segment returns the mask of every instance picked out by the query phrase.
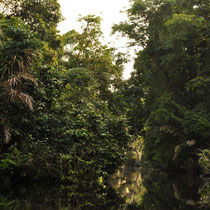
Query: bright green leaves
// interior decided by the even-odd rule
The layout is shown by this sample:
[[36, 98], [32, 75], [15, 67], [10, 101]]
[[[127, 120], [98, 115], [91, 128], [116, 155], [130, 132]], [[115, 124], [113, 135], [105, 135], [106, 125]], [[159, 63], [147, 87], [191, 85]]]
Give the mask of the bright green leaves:
[[198, 76], [189, 81], [186, 85], [186, 90], [190, 92], [192, 92], [197, 95], [197, 100], [201, 100], [207, 95], [210, 93], [210, 77], [208, 76]]
[[13, 75], [17, 75], [18, 72], [27, 73], [30, 71], [30, 67], [34, 62], [37, 57], [39, 57], [39, 53], [38, 50], [41, 46], [40, 42], [32, 35], [28, 27], [26, 26], [21, 22], [16, 19], [14, 19], [6, 20], [2, 19], [0, 24], [2, 31], [3, 35], [2, 39], [1, 60], [1, 70], [2, 72], [1, 79], [7, 79], [11, 76]]
[[48, 0], [39, 1], [35, 0], [20, 0], [22, 1], [15, 0], [13, 1], [9, 0], [5, 0], [2, 4], [3, 9], [2, 10], [4, 16], [9, 18], [12, 17], [18, 17], [26, 24], [30, 27], [31, 32], [33, 32], [39, 40], [44, 42], [44, 51], [43, 55], [46, 63], [52, 63], [56, 64], [58, 59], [58, 53], [57, 51], [61, 49], [60, 42], [60, 38], [57, 32], [57, 27], [58, 23], [62, 20], [59, 3], [55, 0], [48, 1]]
[[183, 130], [186, 134], [190, 135], [189, 134], [199, 135], [203, 138], [200, 139], [200, 144], [203, 144], [205, 140], [204, 139], [210, 137], [209, 131], [210, 127], [210, 115], [206, 111], [201, 109], [202, 110], [199, 110], [187, 111], [183, 119]]
[[31, 110], [33, 110], [33, 99], [26, 89], [26, 86], [31, 87], [37, 84], [36, 80], [33, 76], [32, 70], [36, 61], [39, 59], [40, 55], [39, 50], [41, 46], [40, 42], [32, 35], [28, 27], [24, 25], [21, 21], [15, 18], [11, 18], [8, 20], [1, 18], [0, 22], [0, 26], [2, 34], [1, 38], [0, 59], [0, 107], [1, 111], [0, 115], [1, 127], [1, 133], [5, 140], [3, 141], [8, 144], [13, 134], [17, 131], [15, 128], [11, 128], [11, 125], [14, 120], [10, 113], [14, 111], [15, 105], [17, 109], [22, 108], [22, 103], [27, 106]]
[[131, 9], [127, 11], [131, 13], [129, 14], [136, 15], [142, 15], [146, 12], [148, 4], [148, 1], [137, 0], [139, 1], [134, 1], [133, 6], [132, 4], [132, 9]]
[[25, 82], [36, 84], [36, 81], [31, 74], [31, 70], [35, 61], [39, 58], [40, 54], [39, 53], [39, 48], [41, 47], [40, 43], [30, 32], [28, 27], [23, 24], [23, 23], [16, 19], [12, 19], [8, 20], [1, 19], [0, 25], [2, 30], [3, 35], [2, 40], [2, 47], [0, 51], [0, 61], [1, 59], [0, 70], [1, 74], [0, 79], [2, 91], [3, 90], [1, 94], [6, 91], [9, 97], [14, 101], [16, 97], [20, 99], [32, 109], [31, 100], [29, 96], [23, 92], [21, 90], [22, 83]]
[[71, 103], [86, 103], [86, 104], [95, 100], [96, 100], [97, 91], [96, 88], [97, 86], [95, 81], [90, 70], [83, 68], [76, 68], [65, 71], [67, 72], [63, 75], [64, 81], [64, 87], [61, 94], [61, 99], [65, 104], [65, 101]]
[[[81, 25], [81, 32], [71, 31], [60, 37], [57, 32], [56, 26], [61, 19], [60, 8], [57, 0], [49, 1], [45, 0], [41, 1], [29, 0], [14, 1], [6, 0], [3, 4], [5, 8], [4, 15], [5, 19], [1, 18], [0, 25], [1, 46], [0, 51], [0, 99], [0, 136], [1, 140], [0, 152], [11, 154], [10, 147], [14, 146], [21, 153], [16, 159], [27, 158], [14, 168], [5, 155], [0, 164], [0, 171], [5, 165], [15, 170], [20, 170], [21, 174], [32, 179], [53, 178], [59, 179], [61, 177], [71, 181], [83, 178], [88, 174], [95, 178], [112, 173], [123, 161], [126, 148], [130, 138], [126, 121], [124, 116], [123, 99], [119, 90], [122, 84], [122, 68], [124, 60], [123, 54], [116, 54], [114, 50], [101, 43], [102, 33], [100, 27], [100, 17], [89, 15], [80, 19]], [[34, 108], [33, 114], [21, 104], [21, 99], [30, 109]], [[42, 57], [38, 52], [42, 51]]]
[[210, 171], [210, 150], [208, 149], [204, 149], [202, 152], [201, 150], [199, 155], [200, 157], [199, 162], [202, 166], [206, 174], [207, 172], [207, 175]]
[[[111, 106], [115, 105], [112, 102], [113, 92], [121, 87], [122, 79], [122, 72], [123, 54], [115, 54], [114, 49], [102, 44], [100, 40], [102, 37], [102, 33], [100, 29], [100, 18], [92, 15], [88, 15], [88, 16], [80, 18], [81, 26], [82, 31], [80, 33], [73, 30], [68, 32], [62, 36], [62, 40], [64, 51], [61, 63], [68, 69], [74, 69], [69, 72], [76, 72], [80, 73], [84, 72], [88, 72], [91, 76], [94, 83], [95, 92], [93, 95], [97, 94], [101, 99], [107, 101]], [[84, 76], [80, 84], [85, 83]], [[80, 91], [82, 86], [78, 86], [78, 90]], [[90, 99], [91, 97], [89, 93]], [[79, 77], [78, 80], [79, 83]]]
[[38, 33], [39, 38], [43, 39], [47, 39], [54, 35], [55, 37], [55, 33], [57, 25], [62, 19], [60, 11], [60, 6], [57, 1], [58, 0], [50, 0], [52, 1], [45, 0], [41, 1], [33, 0], [20, 0], [22, 1], [16, 0], [12, 1], [8, 0], [5, 0], [2, 6], [3, 6], [3, 14], [6, 16], [20, 17], [23, 21], [30, 25], [30, 26], [33, 31]]
[[[80, 18], [82, 33], [79, 33], [74, 30], [70, 31], [63, 35], [62, 39], [64, 46], [65, 53], [64, 56], [64, 60], [66, 60], [70, 63], [69, 67], [88, 67], [91, 65], [92, 68], [94, 68], [93, 60], [95, 60], [99, 57], [102, 57], [104, 53], [105, 46], [102, 46], [99, 40], [99, 39], [102, 35], [102, 33], [100, 29], [100, 18], [98, 17], [92, 16], [90, 15], [83, 18]], [[73, 62], [71, 61], [73, 58]]]
[[195, 15], [177, 14], [175, 13], [172, 18], [172, 19], [169, 20], [164, 24], [168, 30], [172, 37], [174, 39], [182, 41], [186, 41], [190, 38], [194, 38], [192, 37], [200, 33], [204, 22], [204, 18], [202, 17], [196, 17]]

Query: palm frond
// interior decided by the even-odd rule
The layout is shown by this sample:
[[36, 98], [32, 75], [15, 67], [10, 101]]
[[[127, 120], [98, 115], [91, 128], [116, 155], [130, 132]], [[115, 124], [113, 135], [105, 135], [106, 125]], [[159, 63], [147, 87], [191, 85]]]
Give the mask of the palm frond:
[[160, 132], [164, 132], [170, 134], [174, 136], [178, 136], [180, 134], [176, 128], [168, 125], [164, 125], [160, 127]]
[[24, 79], [25, 80], [31, 82], [35, 85], [37, 85], [37, 81], [36, 80], [31, 74], [21, 72], [16, 75], [12, 75], [7, 81], [3, 82], [3, 85], [2, 85], [5, 95], [9, 95], [11, 97], [9, 97], [12, 102], [15, 102], [16, 99], [18, 99], [28, 106], [31, 111], [33, 111], [33, 104], [34, 102], [32, 97], [26, 93], [22, 92], [21, 86]]
[[[10, 55], [6, 56], [5, 59], [6, 61], [7, 59], [7, 64], [5, 64], [4, 69], [4, 71], [1, 76], [1, 80], [6, 79], [7, 79], [13, 75], [17, 75], [16, 74], [21, 72], [24, 73], [29, 73], [31, 69], [32, 64], [33, 65], [36, 58], [36, 57], [40, 55], [39, 51], [32, 49], [28, 48], [30, 49], [27, 49], [23, 50], [24, 55], [14, 55], [11, 59]], [[6, 78], [5, 76], [6, 73]]]
[[25, 93], [21, 92], [17, 92], [17, 96], [24, 104], [28, 106], [31, 111], [33, 111], [33, 105], [34, 101], [32, 97], [29, 95]]
[[10, 99], [13, 103], [14, 102], [18, 93], [18, 91], [14, 89], [11, 89], [9, 95], [10, 95]]
[[5, 139], [5, 143], [8, 144], [9, 143], [11, 139], [11, 135], [10, 130], [8, 126], [4, 125], [4, 131]]
[[31, 82], [35, 85], [38, 85], [37, 81], [32, 75], [28, 73], [23, 73], [21, 72], [17, 74], [16, 78], [20, 80], [25, 80]]

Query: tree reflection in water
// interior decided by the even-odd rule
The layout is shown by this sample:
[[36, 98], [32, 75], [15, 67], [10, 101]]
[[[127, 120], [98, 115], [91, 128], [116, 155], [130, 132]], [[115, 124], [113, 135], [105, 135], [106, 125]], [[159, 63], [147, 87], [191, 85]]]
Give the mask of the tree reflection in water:
[[45, 183], [39, 183], [31, 185], [31, 187], [29, 183], [27, 184], [16, 186], [13, 190], [4, 188], [4, 191], [1, 191], [0, 198], [0, 209], [7, 210], [38, 210], [36, 209], [45, 210], [91, 210], [120, 209], [124, 209], [124, 203], [123, 198], [116, 194], [115, 190], [113, 188], [95, 183], [82, 183], [82, 181], [76, 185], [65, 185], [61, 186], [53, 184]]
[[110, 179], [110, 183], [113, 187], [126, 201], [126, 205], [125, 209], [143, 209], [148, 210], [152, 209], [157, 210], [169, 210], [184, 209], [188, 210], [199, 209], [209, 209], [210, 206], [203, 205], [201, 199], [201, 195], [198, 190], [201, 188], [202, 182], [201, 177], [184, 174], [165, 173], [158, 170], [150, 169], [145, 169], [134, 167], [126, 167], [124, 166], [116, 172]]
[[[202, 179], [198, 177], [189, 176], [185, 174], [169, 174], [156, 170], [148, 169], [144, 169], [137, 167], [127, 167], [123, 166], [109, 179], [109, 185], [103, 179], [102, 182], [90, 179], [88, 183], [81, 180], [77, 184], [67, 185], [66, 184], [61, 186], [54, 183], [38, 183], [34, 184], [26, 183], [18, 185], [12, 188], [6, 183], [0, 185], [0, 209], [11, 210], [72, 210], [132, 210], [130, 209], [137, 210], [173, 210], [182, 209], [186, 210], [203, 209], [209, 209], [209, 202], [205, 200], [206, 205], [202, 205], [201, 194], [203, 198], [208, 198], [209, 191], [208, 186], [203, 188], [202, 187]], [[198, 192], [203, 189], [202, 193]]]

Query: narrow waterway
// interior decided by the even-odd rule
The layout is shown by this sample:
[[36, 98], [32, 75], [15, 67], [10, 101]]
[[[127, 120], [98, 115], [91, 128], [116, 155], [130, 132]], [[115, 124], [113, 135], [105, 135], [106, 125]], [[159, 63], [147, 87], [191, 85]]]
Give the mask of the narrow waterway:
[[143, 209], [148, 210], [152, 209], [163, 210], [173, 210], [182, 209], [186, 210], [203, 209], [210, 209], [210, 206], [203, 204], [209, 202], [208, 198], [209, 192], [205, 191], [205, 186], [200, 176], [194, 176], [185, 174], [171, 173], [166, 173], [159, 170], [153, 169], [149, 169], [137, 167], [133, 167], [123, 166], [110, 178], [110, 183], [113, 187], [125, 200], [126, 205], [126, 209]]
[[204, 203], [208, 203], [209, 193], [209, 187], [205, 188], [203, 181], [200, 176], [191, 176], [184, 174], [165, 173], [158, 170], [142, 168], [135, 166], [122, 166], [107, 181], [101, 180], [90, 180], [87, 184], [82, 180], [75, 184], [67, 185], [59, 185], [53, 182], [31, 183], [18, 183], [11, 188], [6, 187], [5, 183], [0, 186], [0, 210], [48, 210], [78, 210], [82, 209], [87, 210], [91, 209], [96, 210], [154, 210], [175, 210], [179, 209], [188, 210], [210, 209], [210, 205]]

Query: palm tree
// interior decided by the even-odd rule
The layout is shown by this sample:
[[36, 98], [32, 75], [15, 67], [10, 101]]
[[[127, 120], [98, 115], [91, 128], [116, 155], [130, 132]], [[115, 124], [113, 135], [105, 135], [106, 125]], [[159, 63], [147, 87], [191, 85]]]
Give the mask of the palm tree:
[[19, 101], [26, 105], [33, 112], [33, 98], [28, 93], [23, 90], [23, 84], [30, 82], [34, 85], [37, 85], [37, 80], [32, 76], [31, 69], [36, 59], [39, 54], [39, 52], [34, 44], [35, 44], [34, 40], [29, 40], [33, 38], [31, 38], [30, 31], [25, 26], [21, 26], [17, 20], [10, 20], [0, 26], [0, 44], [0, 58], [1, 62], [0, 66], [0, 107], [2, 110], [0, 117], [0, 123], [3, 127], [4, 136], [4, 143], [9, 143], [11, 136], [8, 120], [4, 114], [5, 109], [15, 103]]

